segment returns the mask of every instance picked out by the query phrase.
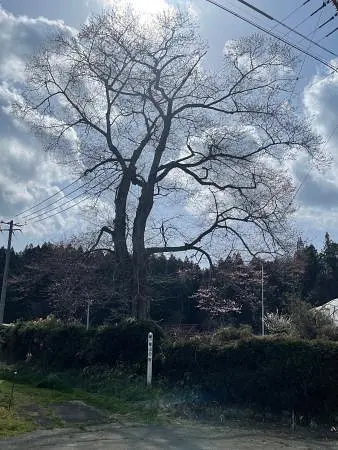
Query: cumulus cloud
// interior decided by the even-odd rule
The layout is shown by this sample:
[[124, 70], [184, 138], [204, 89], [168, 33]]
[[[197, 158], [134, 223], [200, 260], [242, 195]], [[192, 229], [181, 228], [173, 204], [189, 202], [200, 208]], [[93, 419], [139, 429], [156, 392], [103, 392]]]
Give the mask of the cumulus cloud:
[[[25, 76], [25, 67], [27, 58], [38, 49], [47, 38], [59, 32], [74, 33], [73, 29], [67, 26], [61, 21], [55, 21], [40, 17], [35, 19], [24, 16], [15, 16], [0, 7], [0, 219], [12, 218], [25, 209], [37, 203], [48, 196], [59, 192], [72, 176], [67, 170], [54, 161], [42, 150], [41, 146], [26, 126], [16, 118], [12, 111], [11, 104], [20, 98], [20, 93]], [[44, 238], [48, 239], [53, 232], [61, 228], [70, 229], [75, 225], [75, 215], [67, 214], [47, 221], [38, 226], [28, 226], [25, 230], [25, 239]]]
[[[304, 89], [303, 100], [306, 113], [311, 120], [315, 131], [321, 136], [323, 141], [322, 148], [323, 152], [327, 154], [328, 163], [319, 168], [303, 155], [293, 162], [291, 168], [296, 182], [300, 187], [297, 199], [299, 207], [295, 217], [302, 228], [306, 230], [315, 229], [325, 231], [330, 229], [336, 221], [338, 216], [338, 180], [337, 176], [338, 168], [338, 126], [337, 115], [338, 93], [338, 74], [323, 73], [316, 75]], [[338, 61], [331, 61], [332, 65], [337, 65]]]
[[[310, 83], [304, 90], [304, 104], [308, 114], [312, 118], [314, 127], [326, 139], [330, 138], [330, 142], [328, 142], [328, 148], [332, 150], [335, 146], [338, 139], [337, 137], [331, 136], [337, 125], [338, 84], [338, 73], [337, 72], [330, 74], [316, 75]], [[338, 66], [338, 60], [331, 61], [332, 65]], [[338, 154], [337, 157], [338, 162]]]
[[[57, 192], [73, 178], [64, 167], [59, 165], [43, 152], [40, 145], [27, 128], [15, 118], [11, 111], [11, 103], [19, 98], [24, 78], [25, 61], [41, 44], [49, 36], [59, 32], [74, 33], [75, 30], [67, 26], [63, 21], [51, 20], [42, 17], [32, 18], [25, 16], [15, 16], [0, 7], [0, 218], [10, 218], [28, 207]], [[309, 161], [302, 156], [290, 164], [296, 183], [305, 182], [297, 197], [300, 207], [295, 216], [298, 222], [304, 225], [311, 223], [319, 229], [325, 230], [337, 222], [338, 214], [338, 183], [336, 174], [338, 169], [338, 129], [337, 125], [338, 83], [338, 74], [330, 75], [324, 73], [316, 75], [304, 91], [304, 106], [309, 116], [313, 117], [313, 126], [323, 136], [325, 149], [332, 154], [332, 164], [321, 171], [313, 170], [309, 171]], [[36, 238], [50, 239], [51, 234], [64, 230], [73, 230], [78, 227], [77, 214], [83, 207], [83, 203], [63, 215], [59, 215], [50, 220], [27, 228], [24, 241]], [[146, 14], [158, 12], [172, 4], [180, 4], [182, 0], [130, 0], [137, 10]], [[215, 25], [220, 19], [219, 30], [233, 30], [229, 27], [224, 27], [224, 16], [218, 18], [213, 15], [208, 27], [209, 31], [215, 29]], [[115, 4], [117, 0], [91, 0], [98, 5], [108, 7]], [[4, 242], [0, 233], [0, 245]]]

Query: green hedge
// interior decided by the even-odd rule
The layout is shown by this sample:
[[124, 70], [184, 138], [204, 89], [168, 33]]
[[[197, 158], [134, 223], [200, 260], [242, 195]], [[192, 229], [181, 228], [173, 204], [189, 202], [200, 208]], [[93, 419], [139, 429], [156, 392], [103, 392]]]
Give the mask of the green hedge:
[[11, 326], [0, 326], [0, 358], [9, 363], [24, 361], [30, 353], [32, 362], [40, 364], [45, 368], [51, 367], [65, 369], [76, 367], [83, 367], [94, 364], [103, 364], [114, 365], [120, 363], [142, 367], [146, 364], [147, 338], [148, 332], [152, 331], [154, 335], [154, 352], [159, 354], [159, 347], [163, 338], [162, 330], [153, 322], [147, 321], [142, 322], [126, 321], [110, 326], [87, 330], [83, 327], [65, 325], [55, 320], [21, 323]]
[[140, 322], [126, 321], [114, 326], [87, 330], [78, 326], [67, 326], [55, 321], [21, 323], [8, 327], [0, 326], [0, 355], [3, 360], [12, 363], [25, 360], [28, 353], [32, 353], [32, 362], [45, 369], [58, 368], [62, 369], [101, 365], [114, 366], [118, 364], [131, 367], [136, 371], [145, 371], [147, 342], [147, 335], [150, 330], [154, 333], [154, 371], [157, 378], [165, 379], [167, 383], [189, 389], [199, 390], [200, 398], [217, 401], [221, 404], [234, 404], [257, 407], [261, 411], [281, 412], [294, 410], [298, 416], [332, 419], [338, 412], [338, 343], [330, 342], [251, 337], [234, 342], [213, 344], [197, 339], [174, 344], [163, 341], [163, 334], [160, 328], [152, 322]]
[[338, 344], [329, 342], [264, 339], [253, 338], [223, 346], [208, 346], [194, 342], [167, 347], [162, 365], [162, 372], [170, 382], [187, 386], [193, 386], [205, 394], [208, 399], [216, 400], [223, 404], [237, 404], [254, 406], [274, 412], [290, 411], [294, 410], [298, 416], [311, 417], [332, 417], [338, 410]]

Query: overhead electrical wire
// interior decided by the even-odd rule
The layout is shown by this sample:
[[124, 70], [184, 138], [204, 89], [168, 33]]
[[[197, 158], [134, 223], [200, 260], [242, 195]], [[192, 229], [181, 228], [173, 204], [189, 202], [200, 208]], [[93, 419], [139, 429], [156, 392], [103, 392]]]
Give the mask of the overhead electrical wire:
[[[295, 191], [290, 204], [293, 202], [309, 177], [311, 172], [313, 168], [313, 164], [311, 164], [307, 172], [298, 187]], [[292, 95], [295, 89], [299, 78], [303, 69], [307, 57], [305, 54], [300, 68], [300, 69], [296, 78], [296, 81], [291, 94]], [[338, 127], [338, 123], [330, 135], [325, 141], [323, 150], [325, 149], [335, 133]], [[317, 23], [317, 25], [320, 21], [323, 13], [323, 10], [321, 10]], [[315, 28], [312, 33], [312, 38], [313, 38], [318, 30], [318, 28]], [[309, 51], [310, 47], [310, 45], [308, 49]]]
[[305, 87], [308, 89], [321, 82], [325, 80], [333, 75], [338, 72], [338, 68], [334, 71], [332, 71], [326, 75], [322, 78], [318, 80], [314, 81]]
[[[46, 218], [52, 217], [50, 216], [44, 217], [46, 213], [47, 214], [60, 208], [62, 208], [80, 197], [81, 197], [85, 194], [82, 191], [81, 193], [63, 203], [63, 204], [55, 206], [54, 207], [36, 215], [34, 215], [26, 220], [25, 224], [32, 223], [30, 222], [36, 223], [36, 219], [40, 219], [37, 221], [48, 219]], [[56, 213], [52, 215], [53, 216], [71, 208], [71, 207], [76, 206], [76, 205], [82, 201], [79, 202], [69, 207], [64, 210], [57, 211]], [[100, 185], [102, 184], [102, 180], [100, 180], [100, 181], [90, 188], [90, 190], [92, 190], [96, 188]], [[110, 179], [110, 176], [106, 178], [103, 181], [104, 182]], [[88, 194], [86, 198], [90, 197], [89, 196]]]
[[[306, 36], [296, 30], [295, 27], [291, 27], [262, 10], [254, 6], [250, 3], [244, 0], [236, 0], [240, 3], [243, 4], [249, 8], [260, 14], [266, 18], [285, 28], [290, 32], [292, 32], [299, 36], [303, 39], [309, 42], [322, 50], [326, 51], [327, 52], [336, 57], [338, 57], [338, 54], [322, 46]], [[325, 5], [326, 6], [329, 2], [328, 0]], [[318, 11], [321, 9], [319, 7]]]
[[217, 2], [214, 0], [204, 0], [207, 2], [221, 9], [238, 18], [242, 20], [263, 32], [291, 47], [319, 62], [329, 68], [335, 72], [338, 72], [338, 69], [331, 64], [325, 60], [307, 51], [301, 47], [291, 42], [275, 33], [247, 18]]
[[67, 189], [75, 184], [80, 180], [82, 179], [84, 175], [81, 175], [81, 176], [63, 188], [57, 192], [49, 196], [43, 200], [36, 204], [31, 207], [28, 208], [15, 215], [14, 218], [20, 216], [21, 216], [25, 213], [32, 210], [48, 201], [49, 200], [56, 197], [57, 196], [62, 192], [63, 192]]
[[[332, 2], [337, 10], [336, 13], [327, 20], [322, 24], [321, 24], [319, 28], [321, 28], [323, 27], [333, 20], [338, 16], [338, 4], [336, 0], [332, 0]], [[320, 42], [324, 40], [324, 39], [330, 36], [338, 30], [338, 27], [335, 28], [325, 35], [318, 41]], [[330, 3], [330, 0], [327, 2], [326, 3]], [[325, 2], [323, 2], [323, 6], [325, 3]]]
[[[317, 56], [302, 48], [297, 45], [290, 42], [286, 39], [280, 36], [250, 20], [236, 12], [228, 8], [214, 0], [204, 0], [207, 2], [219, 8], [240, 19], [260, 30], [268, 34], [278, 40], [286, 44], [321, 63], [333, 71], [324, 78], [327, 78], [333, 74], [338, 72], [338, 69], [331, 64]], [[290, 203], [291, 204], [294, 200], [298, 194], [300, 190], [309, 176], [313, 166], [311, 165], [307, 173], [300, 184], [296, 190]], [[326, 147], [338, 128], [338, 123], [332, 132], [325, 142], [325, 147]], [[307, 0], [302, 4], [304, 5], [311, 0]], [[319, 82], [318, 81], [310, 85], [311, 86]], [[243, 4], [245, 2], [238, 0]], [[264, 17], [267, 14], [263, 12]]]
[[[289, 99], [289, 103], [294, 93], [299, 79], [302, 73], [307, 57], [307, 55], [304, 55], [303, 59], [297, 74], [294, 85], [290, 94]], [[311, 38], [313, 39], [318, 29], [319, 28], [315, 28], [312, 32], [311, 34]], [[322, 16], [323, 11], [322, 10], [317, 21], [317, 26], [320, 21]], [[311, 45], [310, 43], [307, 49], [308, 51], [311, 49]]]
[[310, 16], [313, 16], [320, 11], [322, 11], [324, 7], [325, 8], [330, 2], [330, 0], [325, 0], [327, 1], [323, 1], [322, 5], [310, 14]]
[[84, 197], [74, 204], [73, 204], [68, 207], [57, 212], [42, 218], [38, 220], [34, 220], [33, 222], [30, 222], [31, 225], [39, 223], [45, 220], [55, 216], [68, 210], [78, 205], [89, 198], [91, 196], [87, 195], [89, 196]]
[[55, 206], [52, 208], [46, 210], [39, 214], [33, 215], [27, 219], [25, 220], [25, 224], [26, 224], [36, 219], [44, 216], [44, 215], [63, 207], [67, 205], [80, 197], [83, 197], [84, 194], [81, 192], [81, 193], [71, 198], [65, 202], [60, 205]]
[[[298, 32], [293, 28], [289, 26], [254, 6], [244, 0], [236, 0], [272, 21], [276, 22], [275, 26], [269, 30], [262, 26], [217, 2], [214, 0], [204, 0], [209, 3], [248, 23], [253, 26], [297, 50], [328, 67], [334, 71], [327, 76], [338, 71], [336, 68], [326, 61], [293, 43], [271, 31], [279, 25], [298, 35], [312, 44], [333, 55], [338, 57], [337, 54], [313, 41], [303, 34]], [[22, 216], [25, 212], [34, 211], [29, 214], [22, 217], [28, 219], [28, 223], [37, 223], [44, 220], [66, 211], [78, 205], [89, 197], [88, 195], [70, 206], [45, 217], [42, 217], [49, 213], [72, 202], [84, 194], [82, 192], [61, 205], [55, 206], [51, 209], [48, 208], [52, 206], [68, 197], [75, 192], [92, 182], [91, 180], [68, 193], [63, 197], [37, 210], [36, 208], [54, 198], [74, 185], [83, 178], [84, 174], [56, 193], [50, 196], [33, 206], [24, 210], [20, 213], [16, 214], [14, 217]], [[307, 0], [293, 10], [282, 20], [287, 20], [289, 17], [311, 0]], [[324, 8], [329, 2], [323, 2], [323, 5], [310, 15], [313, 15]], [[319, 27], [320, 28], [330, 21], [338, 14], [336, 13], [333, 17]], [[93, 186], [92, 189], [98, 187], [102, 181]], [[304, 179], [296, 192], [298, 193], [304, 181]], [[337, 29], [325, 36], [326, 38]], [[332, 134], [333, 135], [338, 127], [338, 123], [337, 126]], [[326, 142], [326, 145], [330, 139], [332, 136]], [[297, 25], [298, 26], [306, 20]], [[40, 215], [36, 213], [41, 212]]]
[[[30, 216], [33, 216], [42, 211], [47, 210], [52, 206], [64, 200], [72, 194], [78, 191], [89, 184], [94, 180], [92, 179], [72, 190], [62, 197], [61, 197], [50, 203], [48, 203], [44, 206], [36, 210], [35, 209], [39, 204], [35, 205], [36, 206], [29, 209], [33, 210], [33, 208], [35, 210], [27, 214], [20, 214], [17, 216], [20, 216], [21, 220], [25, 220], [30, 218]], [[76, 182], [80, 180], [78, 178], [77, 180], [61, 190], [49, 198], [50, 199], [60, 194], [62, 193], [60, 192], [65, 192], [66, 188], [68, 188], [76, 183]], [[40, 205], [44, 202], [45, 204], [48, 199], [43, 200], [45, 201], [40, 202]], [[96, 176], [93, 178], [95, 179], [98, 177]]]
[[[291, 28], [287, 32], [282, 35], [284, 37], [289, 35], [291, 31], [294, 31], [311, 18], [310, 16], [307, 16]], [[275, 29], [278, 25], [277, 23], [275, 26], [271, 28], [271, 30]], [[283, 22], [285, 20], [284, 18]], [[302, 40], [298, 41], [301, 42], [301, 41]], [[309, 36], [308, 34], [307, 37]]]
[[[59, 208], [61, 208], [83, 195], [85, 194], [82, 192], [74, 197], [71, 197], [68, 201], [64, 202], [64, 200], [70, 197], [71, 195], [89, 185], [99, 176], [97, 175], [83, 184], [68, 192], [66, 192], [69, 188], [73, 186], [87, 175], [83, 174], [75, 180], [61, 189], [57, 192], [51, 195], [34, 205], [24, 210], [20, 213], [17, 214], [13, 217], [20, 217], [21, 220], [25, 221], [26, 224], [33, 220]], [[56, 197], [65, 192], [67, 193], [63, 197], [57, 198]], [[91, 188], [92, 189], [96, 188], [100, 183], [98, 183]], [[42, 205], [45, 205], [37, 210], [36, 208]], [[51, 202], [48, 202], [53, 199], [56, 199]], [[60, 203], [56, 206], [53, 206], [58, 203]], [[66, 209], [67, 211], [70, 207]]]
[[336, 13], [323, 23], [317, 28], [320, 29], [326, 25], [333, 20], [338, 16], [338, 10]]
[[[292, 10], [287, 16], [282, 19], [283, 22], [287, 20], [296, 12], [304, 6], [307, 2], [305, 2], [303, 3], [297, 7]], [[273, 28], [277, 27], [278, 25], [277, 23]]]
[[334, 29], [326, 35], [325, 35], [323, 39], [324, 39], [330, 36], [335, 32], [338, 30], [338, 27], [337, 27]]

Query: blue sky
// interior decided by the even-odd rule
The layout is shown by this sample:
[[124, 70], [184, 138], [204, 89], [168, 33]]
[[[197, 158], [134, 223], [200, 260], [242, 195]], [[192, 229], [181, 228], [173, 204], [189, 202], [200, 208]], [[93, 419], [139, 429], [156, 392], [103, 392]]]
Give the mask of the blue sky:
[[[33, 53], [48, 33], [69, 27], [78, 28], [88, 16], [113, 2], [113, 0], [59, 0], [54, 2], [43, 0], [0, 0], [0, 203], [0, 218], [9, 218], [56, 192], [73, 178], [72, 173], [45, 154], [31, 134], [17, 123], [10, 111], [10, 104], [15, 98], [23, 80], [23, 71], [26, 57]], [[309, 57], [299, 54], [302, 72], [294, 93], [295, 99], [312, 119], [314, 129], [321, 134], [324, 141], [324, 148], [331, 160], [330, 164], [319, 169], [315, 167], [308, 171], [310, 162], [301, 157], [291, 163], [289, 168], [297, 186], [305, 179], [296, 199], [298, 207], [294, 219], [299, 232], [306, 241], [315, 243], [319, 248], [322, 244], [325, 231], [329, 231], [333, 239], [338, 240], [338, 153], [338, 74], [328, 77], [329, 69]], [[215, 7], [204, 0], [191, 0], [190, 5], [199, 21], [202, 35], [209, 43], [208, 63], [216, 67], [220, 62], [225, 41], [258, 31], [250, 25]], [[18, 249], [31, 242], [36, 243], [48, 240], [67, 239], [79, 230], [85, 230], [95, 222], [95, 211], [89, 212], [83, 205], [37, 226], [24, 229], [24, 233], [15, 237], [14, 246]], [[320, 31], [315, 29], [335, 13], [333, 5], [329, 5], [310, 19], [310, 14], [323, 3], [319, 0], [312, 0], [292, 14], [285, 22], [290, 27], [297, 27], [298, 31], [338, 54], [338, 32], [326, 39], [324, 35], [338, 25], [338, 17]], [[236, 0], [217, 0], [222, 4], [268, 29], [274, 27], [273, 31], [332, 64], [338, 64], [331, 55], [249, 9]], [[302, 2], [291, 0], [278, 1], [264, 0], [251, 0], [252, 4], [282, 21]], [[166, 0], [133, 0], [135, 5], [140, 11], [151, 13], [165, 5]], [[5, 245], [6, 235], [0, 233], [0, 245]], [[185, 4], [184, 0], [168, 1], [166, 3]]]

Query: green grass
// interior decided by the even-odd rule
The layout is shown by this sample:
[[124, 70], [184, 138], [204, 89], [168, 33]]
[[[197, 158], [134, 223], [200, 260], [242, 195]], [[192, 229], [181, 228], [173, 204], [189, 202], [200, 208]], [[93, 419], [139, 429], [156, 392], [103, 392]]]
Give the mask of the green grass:
[[55, 390], [43, 389], [35, 388], [28, 385], [16, 383], [14, 386], [13, 396], [11, 401], [13, 382], [0, 379], [0, 437], [5, 437], [12, 436], [34, 430], [38, 427], [34, 420], [34, 414], [29, 414], [24, 408], [37, 407], [46, 407], [45, 413], [52, 427], [61, 425], [59, 419], [52, 414], [48, 409], [48, 405], [53, 402], [66, 401], [70, 399], [69, 395]]
[[0, 437], [8, 437], [32, 431], [36, 429], [36, 426], [33, 421], [19, 416], [12, 410], [9, 411], [6, 407], [0, 407]]
[[[42, 408], [48, 418], [51, 426], [58, 426], [62, 425], [58, 417], [54, 416], [48, 408], [53, 403], [65, 402], [73, 400], [80, 400], [86, 403], [108, 411], [114, 416], [145, 423], [162, 422], [159, 412], [158, 401], [160, 394], [160, 390], [155, 388], [148, 389], [145, 385], [145, 377], [139, 378], [131, 374], [101, 367], [88, 369], [84, 371], [72, 371], [47, 373], [36, 368], [24, 366], [19, 367], [0, 365], [0, 437], [9, 436], [33, 430], [37, 427], [32, 416], [28, 414], [25, 408]], [[10, 412], [8, 409], [13, 383], [14, 381], [14, 392], [12, 406]]]

